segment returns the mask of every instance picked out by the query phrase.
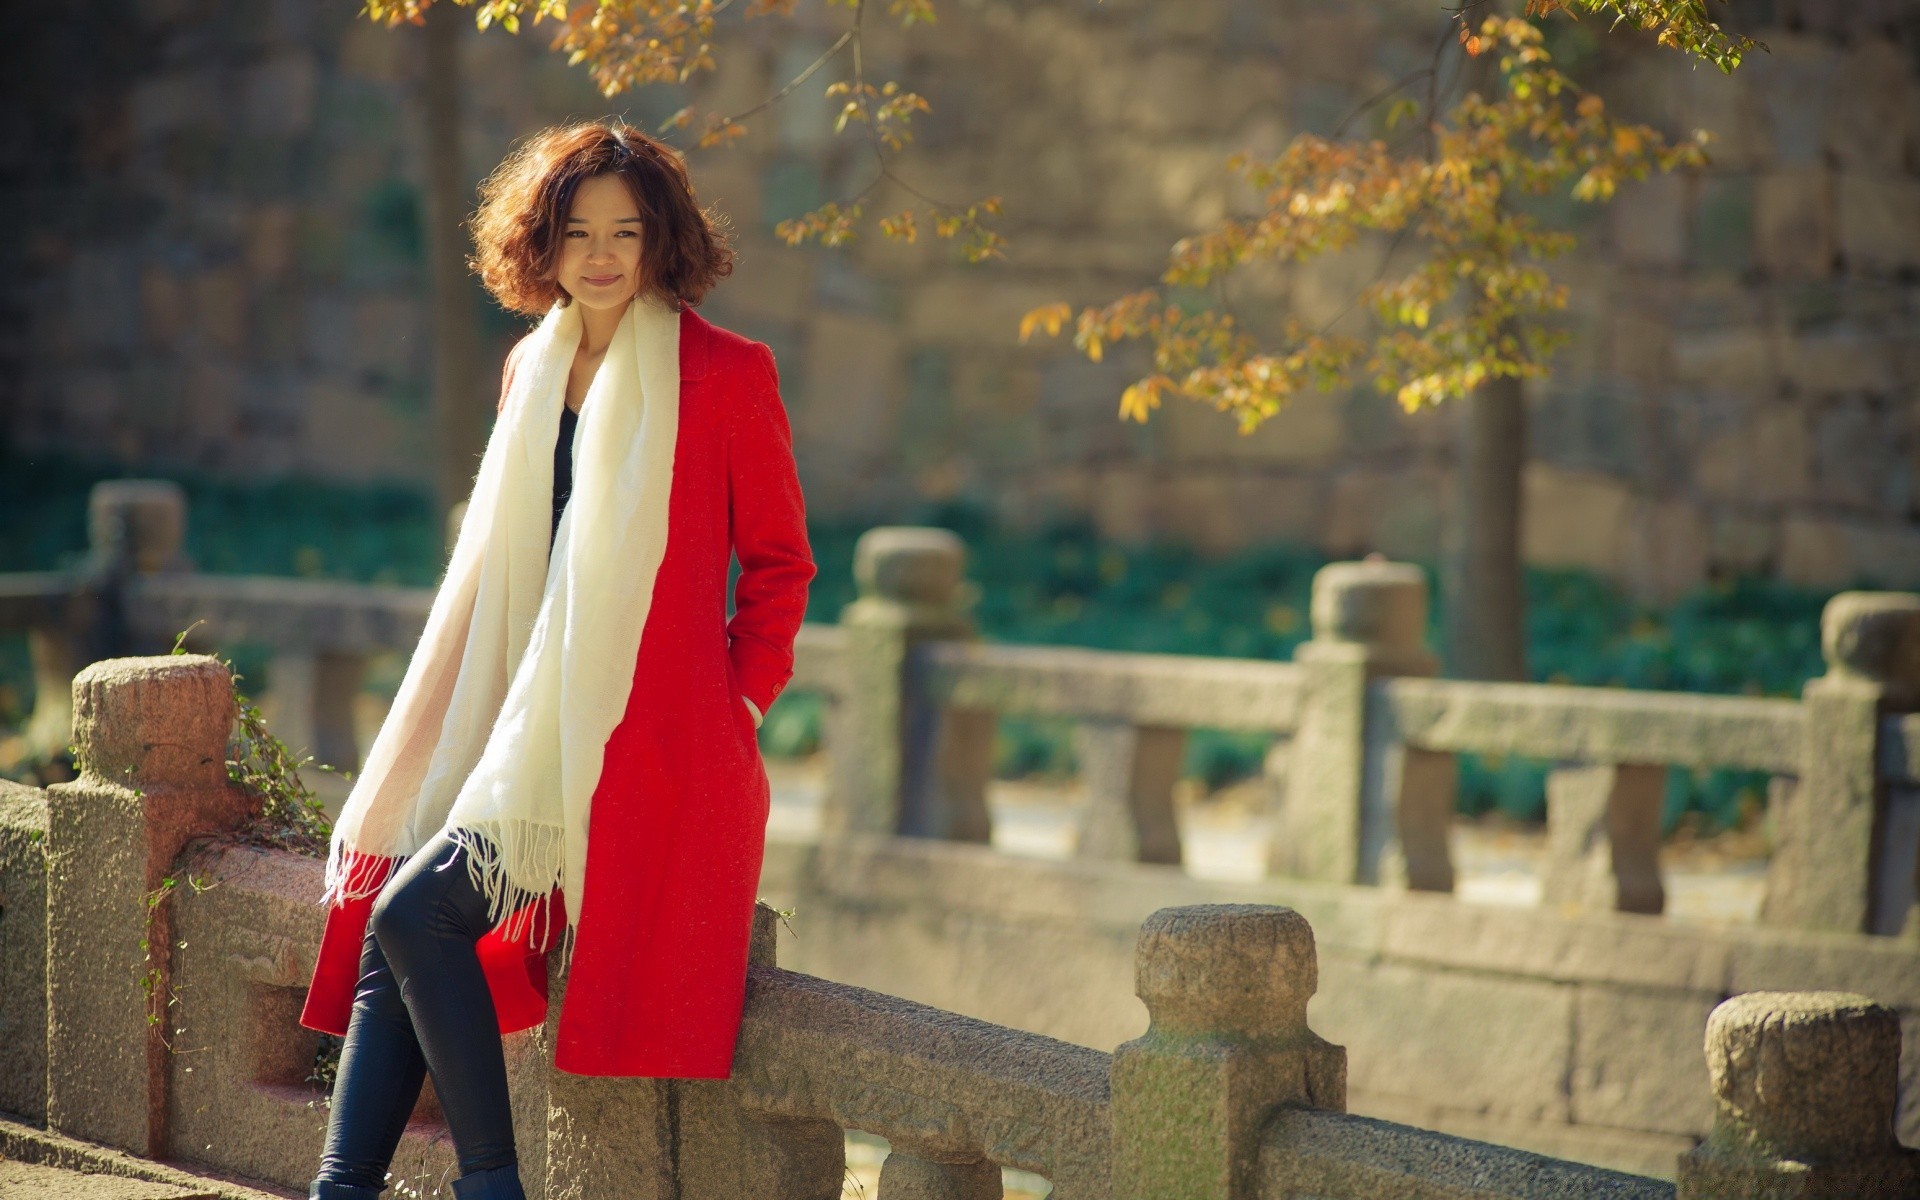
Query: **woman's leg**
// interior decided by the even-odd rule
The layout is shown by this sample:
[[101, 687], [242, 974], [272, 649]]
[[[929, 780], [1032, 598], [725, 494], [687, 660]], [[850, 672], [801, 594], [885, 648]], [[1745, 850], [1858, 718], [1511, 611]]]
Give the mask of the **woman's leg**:
[[321, 1165], [309, 1195], [316, 1200], [372, 1200], [385, 1185], [385, 1176], [409, 1116], [419, 1097], [426, 1065], [397, 983], [371, 928], [364, 938], [359, 974], [348, 1031], [341, 1050], [330, 1106], [328, 1127]]
[[487, 1181], [475, 1180], [472, 1188], [455, 1187], [456, 1195], [520, 1197], [517, 1163], [502, 1043], [492, 999], [474, 945], [490, 929], [484, 897], [468, 878], [465, 849], [440, 833], [397, 871], [375, 902], [369, 923], [397, 983], [454, 1144], [464, 1178], [488, 1173]]

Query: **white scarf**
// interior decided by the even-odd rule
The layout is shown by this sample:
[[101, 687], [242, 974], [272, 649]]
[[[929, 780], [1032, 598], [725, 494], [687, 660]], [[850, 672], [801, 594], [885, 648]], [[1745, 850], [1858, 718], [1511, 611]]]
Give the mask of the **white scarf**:
[[679, 407], [679, 311], [649, 295], [628, 305], [583, 403], [573, 448], [573, 487], [549, 553], [554, 444], [569, 371], [583, 332], [578, 305], [555, 306], [521, 347], [503, 407], [487, 444], [447, 569], [398, 692], [333, 830], [323, 900], [334, 903], [378, 892], [384, 873], [371, 870], [374, 858], [410, 857], [442, 828], [468, 849], [469, 875], [486, 896], [494, 925], [513, 913], [521, 931], [538, 915], [544, 945], [551, 889], [562, 887], [569, 921], [563, 957], [570, 956], [581, 908], [590, 803], [602, 769], [604, 745], [625, 711], [658, 566], [664, 556]]

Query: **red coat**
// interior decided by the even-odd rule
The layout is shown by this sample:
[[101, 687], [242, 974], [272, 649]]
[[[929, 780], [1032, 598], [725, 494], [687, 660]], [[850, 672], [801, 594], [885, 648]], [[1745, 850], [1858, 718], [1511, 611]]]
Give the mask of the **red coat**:
[[[728, 1077], [743, 1006], [748, 941], [762, 861], [769, 790], [746, 697], [764, 714], [792, 675], [793, 647], [815, 571], [775, 364], [769, 347], [713, 325], [690, 310], [682, 316], [680, 344], [681, 394], [666, 547], [640, 644], [628, 706], [609, 739], [591, 809], [584, 896], [557, 1032], [555, 1065], [580, 1076]], [[301, 1023], [314, 1030], [345, 1035], [372, 896], [330, 909]], [[502, 1034], [542, 1023], [547, 1011], [546, 947], [507, 942], [496, 929], [478, 944]], [[741, 562], [731, 620], [724, 614], [730, 555]]]

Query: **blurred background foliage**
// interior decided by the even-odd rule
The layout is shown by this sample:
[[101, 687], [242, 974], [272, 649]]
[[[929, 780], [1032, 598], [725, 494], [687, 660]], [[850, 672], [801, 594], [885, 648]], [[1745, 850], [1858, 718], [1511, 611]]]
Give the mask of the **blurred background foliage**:
[[[1328, 559], [1301, 547], [1274, 545], [1214, 559], [1172, 542], [1122, 544], [1101, 539], [1085, 522], [1067, 521], [1028, 531], [1006, 528], [977, 506], [944, 503], [900, 515], [899, 523], [940, 525], [961, 535], [969, 547], [969, 575], [982, 589], [976, 616], [983, 635], [994, 641], [1285, 660], [1309, 634], [1308, 607], [1312, 575]], [[1828, 593], [1740, 579], [1701, 590], [1662, 610], [1635, 605], [1602, 579], [1583, 573], [1535, 570], [1528, 573], [1528, 658], [1541, 682], [1789, 697], [1822, 668], [1817, 622]], [[298, 479], [261, 483], [180, 472], [189, 503], [188, 554], [199, 570], [432, 586], [440, 571], [442, 534], [425, 490], [401, 486], [351, 486]], [[89, 463], [41, 456], [0, 462], [0, 571], [53, 570], [72, 565], [84, 551], [87, 489], [115, 473]], [[1461, 765], [1460, 810], [1536, 821], [1543, 816], [1546, 761], [1465, 756]], [[1670, 828], [1690, 812], [1708, 830], [1749, 820], [1763, 801], [1766, 777], [1747, 772], [1669, 772], [1667, 819]], [[1001, 721], [996, 769], [1004, 778], [1066, 776], [1075, 771], [1070, 721], [1011, 718]], [[819, 573], [810, 596], [808, 620], [830, 623], [853, 597], [852, 548], [865, 526], [818, 524], [810, 530]], [[1203, 729], [1189, 739], [1187, 774], [1211, 790], [1258, 774], [1270, 738]], [[823, 712], [819, 697], [793, 691], [768, 714], [759, 736], [769, 755], [797, 755], [818, 749]], [[32, 696], [24, 638], [0, 638], [0, 726], [19, 726]], [[242, 674], [259, 680], [269, 647], [226, 647]], [[1429, 637], [1438, 646], [1444, 615], [1436, 598]]]

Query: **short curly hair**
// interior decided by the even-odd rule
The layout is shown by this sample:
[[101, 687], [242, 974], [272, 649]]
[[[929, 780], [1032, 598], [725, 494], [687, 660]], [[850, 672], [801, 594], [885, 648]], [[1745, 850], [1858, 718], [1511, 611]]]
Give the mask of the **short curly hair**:
[[568, 210], [582, 180], [611, 174], [623, 179], [643, 218], [641, 293], [651, 289], [687, 308], [699, 304], [707, 291], [732, 270], [733, 256], [721, 215], [700, 208], [681, 156], [672, 148], [621, 121], [584, 122], [544, 129], [516, 147], [480, 186], [481, 203], [471, 222], [477, 252], [468, 262], [497, 301], [508, 310], [536, 317], [571, 299], [554, 277]]

